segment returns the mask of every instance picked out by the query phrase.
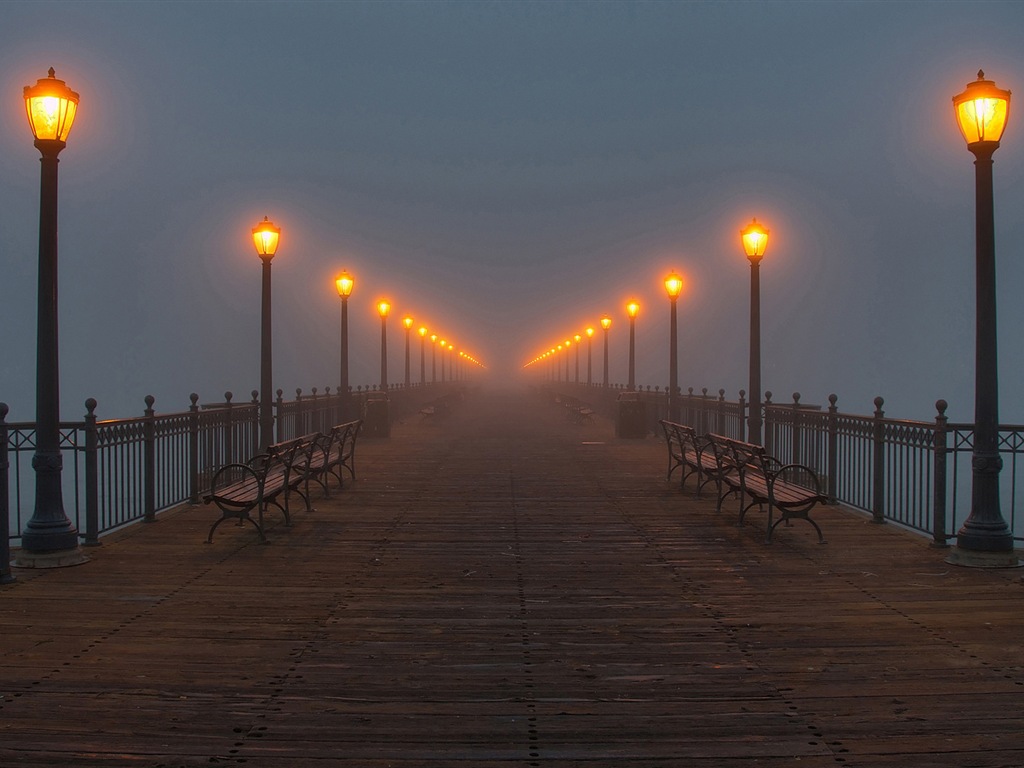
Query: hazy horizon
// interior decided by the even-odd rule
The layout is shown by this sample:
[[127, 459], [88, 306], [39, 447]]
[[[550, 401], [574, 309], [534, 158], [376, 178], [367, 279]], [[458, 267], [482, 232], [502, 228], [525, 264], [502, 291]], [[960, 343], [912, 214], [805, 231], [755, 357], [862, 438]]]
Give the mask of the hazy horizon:
[[[0, 390], [13, 422], [33, 419], [39, 168], [20, 93], [52, 67], [82, 98], [77, 120], [60, 164], [60, 335], [62, 419], [80, 419], [86, 397], [97, 398], [101, 419], [138, 415], [151, 394], [160, 413], [186, 410], [190, 391], [211, 402], [228, 390], [244, 401], [259, 382], [260, 265], [249, 232], [266, 215], [284, 230], [273, 268], [275, 390], [338, 386], [340, 303], [332, 280], [344, 268], [357, 279], [350, 303], [351, 384], [372, 386], [380, 378], [378, 297], [390, 298], [389, 380], [402, 381], [405, 313], [478, 357], [498, 380], [513, 376], [535, 355], [610, 314], [612, 382], [626, 381], [626, 299], [637, 297], [637, 382], [663, 388], [668, 382], [668, 304], [660, 281], [673, 268], [687, 279], [679, 305], [680, 386], [735, 395], [747, 386], [749, 267], [740, 249], [738, 230], [755, 216], [772, 231], [761, 274], [763, 388], [785, 403], [798, 390], [805, 402], [825, 404], [834, 391], [844, 412], [869, 413], [878, 394], [893, 417], [930, 419], [940, 397], [954, 420], [973, 419], [974, 333], [974, 165], [953, 120], [951, 100], [981, 69], [1002, 88], [1024, 89], [1024, 5], [1006, 2], [464, 3], [123, 3], [8, 3], [0, 36], [0, 253], [6, 266], [0, 299], [5, 338]], [[1013, 246], [1022, 239], [1024, 133], [1012, 105], [1009, 126], [995, 160], [996, 255], [999, 292], [1001, 421], [1024, 423], [1021, 344], [1023, 264]], [[414, 345], [413, 379], [418, 380], [418, 339]]]

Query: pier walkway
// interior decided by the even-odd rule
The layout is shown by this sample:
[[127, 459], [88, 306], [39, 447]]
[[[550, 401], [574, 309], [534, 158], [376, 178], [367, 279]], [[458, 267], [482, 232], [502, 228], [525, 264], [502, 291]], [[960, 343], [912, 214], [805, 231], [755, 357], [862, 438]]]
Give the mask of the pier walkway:
[[797, 520], [764, 545], [763, 518], [753, 512], [739, 529], [734, 501], [716, 516], [712, 499], [697, 500], [665, 480], [665, 449], [661, 439], [617, 440], [606, 420], [574, 425], [558, 406], [522, 392], [473, 393], [447, 417], [417, 416], [395, 425], [388, 440], [361, 440], [357, 454], [358, 481], [326, 499], [315, 493], [313, 513], [295, 509], [290, 530], [271, 511], [265, 547], [251, 526], [221, 525], [211, 545], [203, 542], [217, 512], [210, 507], [184, 508], [106, 538], [82, 567], [17, 573], [17, 583], [0, 588], [0, 765], [9, 766], [360, 768], [647, 768], [709, 766], [985, 766], [1024, 766], [1024, 589], [1018, 571], [982, 571], [952, 567], [924, 540], [836, 507], [816, 512], [829, 543], [820, 546], [811, 527]]

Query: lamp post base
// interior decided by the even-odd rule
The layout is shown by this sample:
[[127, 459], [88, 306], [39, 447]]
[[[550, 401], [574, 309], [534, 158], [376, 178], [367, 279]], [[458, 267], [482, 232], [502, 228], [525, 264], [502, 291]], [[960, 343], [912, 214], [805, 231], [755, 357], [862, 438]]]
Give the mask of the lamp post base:
[[90, 559], [77, 547], [76, 548], [46, 552], [28, 552], [24, 550], [15, 551], [12, 565], [17, 568], [36, 569], [43, 569], [67, 567], [78, 565], [86, 562]]
[[997, 569], [995, 568], [1015, 568], [1024, 565], [1013, 550], [1007, 551], [985, 551], [962, 549], [958, 547], [953, 547], [945, 561], [950, 564], [965, 567]]

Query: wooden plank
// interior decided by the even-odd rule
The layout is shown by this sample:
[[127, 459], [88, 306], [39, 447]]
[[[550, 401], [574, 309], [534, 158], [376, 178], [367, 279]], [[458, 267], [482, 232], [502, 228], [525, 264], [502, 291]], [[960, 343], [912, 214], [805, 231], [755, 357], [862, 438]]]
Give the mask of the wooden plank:
[[1024, 623], [1024, 597], [1017, 573], [954, 569], [921, 539], [831, 506], [814, 511], [830, 543], [819, 546], [813, 528], [800, 521], [778, 528], [774, 545], [763, 544], [763, 517], [751, 512], [742, 528], [732, 499], [717, 515], [710, 492], [700, 499], [665, 478], [665, 440], [617, 440], [607, 419], [568, 423], [560, 406], [519, 395], [479, 393], [454, 406], [444, 421], [413, 419], [394, 425], [390, 440], [359, 439], [359, 480], [295, 512], [291, 529], [271, 514], [263, 547], [251, 527], [221, 526], [212, 544], [202, 543], [216, 510], [186, 507], [108, 538], [85, 566], [46, 572], [18, 571], [19, 581], [0, 590], [0, 765], [183, 766], [242, 764], [263, 768], [326, 766], [602, 767], [864, 765], [1000, 766], [1024, 763], [1024, 672], [1018, 651]]

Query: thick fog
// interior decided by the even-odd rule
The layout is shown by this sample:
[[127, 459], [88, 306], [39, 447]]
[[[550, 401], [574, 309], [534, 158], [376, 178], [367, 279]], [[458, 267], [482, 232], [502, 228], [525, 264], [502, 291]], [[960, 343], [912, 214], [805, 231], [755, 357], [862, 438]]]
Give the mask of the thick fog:
[[[891, 417], [932, 418], [936, 398], [946, 398], [953, 419], [972, 419], [974, 350], [974, 165], [954, 122], [951, 100], [982, 68], [999, 86], [1024, 93], [1024, 3], [105, 3], [5, 4], [0, 39], [0, 323], [3, 330], [0, 394], [15, 421], [33, 419], [39, 162], [24, 115], [22, 88], [54, 69], [82, 99], [60, 166], [60, 321], [62, 417], [78, 419], [93, 396], [103, 418], [140, 414], [150, 393], [159, 412], [183, 410], [192, 391], [208, 402], [231, 390], [242, 400], [259, 384], [260, 265], [249, 232], [266, 215], [284, 230], [273, 266], [274, 382], [287, 393], [339, 384], [339, 300], [332, 279], [345, 268], [357, 279], [350, 303], [351, 384], [377, 384], [380, 368], [378, 298], [391, 299], [389, 380], [401, 382], [404, 313], [479, 358], [493, 378], [508, 380], [533, 356], [610, 314], [611, 380], [626, 381], [626, 299], [637, 297], [637, 381], [664, 387], [668, 382], [668, 306], [661, 280], [673, 268], [687, 281], [679, 306], [680, 386], [735, 392], [747, 386], [749, 271], [737, 233], [754, 215], [772, 231], [761, 273], [763, 386], [781, 402], [799, 390], [804, 402], [824, 403], [834, 391], [843, 410], [867, 414], [880, 394]], [[1022, 342], [1024, 131], [1015, 107], [994, 162], [1002, 421], [1024, 422]]]

